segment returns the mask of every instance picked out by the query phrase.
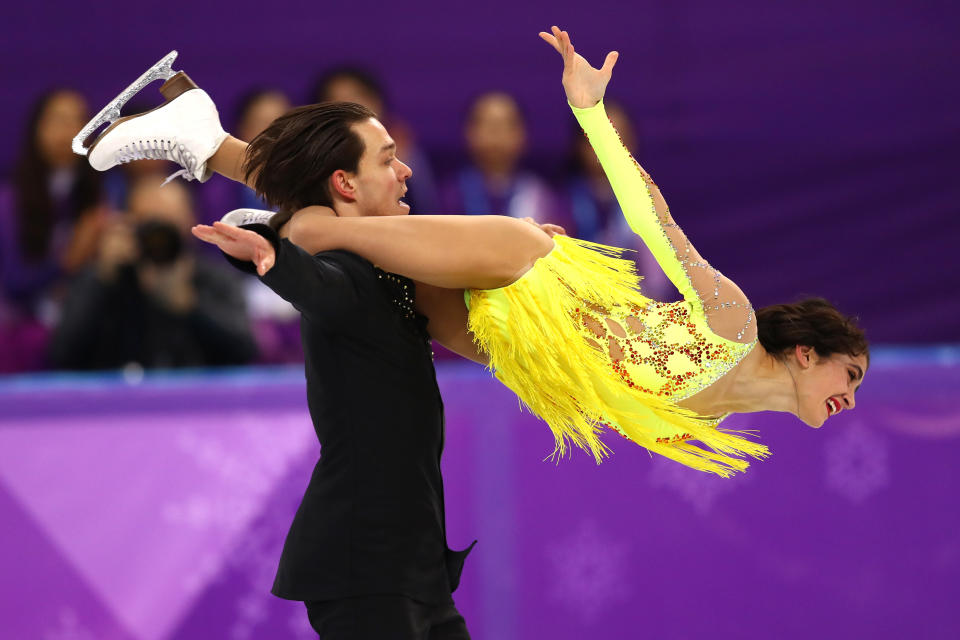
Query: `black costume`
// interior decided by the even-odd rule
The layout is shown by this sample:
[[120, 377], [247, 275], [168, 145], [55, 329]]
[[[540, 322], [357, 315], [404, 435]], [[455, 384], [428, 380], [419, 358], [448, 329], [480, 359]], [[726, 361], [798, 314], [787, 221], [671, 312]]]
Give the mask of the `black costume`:
[[[312, 621], [324, 611], [343, 608], [330, 601], [375, 596], [403, 596], [445, 611], [452, 608], [451, 592], [456, 588], [467, 551], [453, 552], [447, 546], [440, 460], [444, 438], [443, 406], [437, 384], [425, 319], [414, 311], [414, 285], [409, 279], [381, 271], [362, 258], [347, 251], [326, 251], [312, 256], [263, 225], [248, 225], [274, 244], [276, 263], [261, 280], [300, 311], [309, 410], [323, 450], [286, 540], [272, 592], [282, 598], [307, 601]], [[253, 263], [230, 260], [240, 268], [252, 272]]]

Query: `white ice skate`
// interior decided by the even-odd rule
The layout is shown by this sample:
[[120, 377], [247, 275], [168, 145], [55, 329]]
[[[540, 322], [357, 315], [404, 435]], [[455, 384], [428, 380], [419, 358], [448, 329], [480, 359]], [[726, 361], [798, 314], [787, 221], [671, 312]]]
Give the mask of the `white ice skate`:
[[[211, 175], [205, 164], [227, 136], [220, 123], [216, 106], [205, 91], [201, 90], [184, 72], [175, 72], [171, 67], [178, 54], [172, 51], [142, 75], [113, 100], [90, 121], [73, 140], [73, 151], [79, 155], [86, 155], [92, 167], [100, 171], [135, 160], [148, 159], [171, 160], [183, 168], [166, 180], [182, 175], [187, 180], [205, 181]], [[120, 109], [151, 82], [160, 79], [166, 80], [159, 89], [165, 100], [164, 104], [142, 114], [120, 117]], [[105, 123], [111, 123], [87, 149], [83, 143]]]
[[233, 210], [224, 215], [220, 220], [221, 223], [237, 227], [252, 224], [260, 224], [269, 225], [270, 220], [276, 213], [272, 211], [248, 208], [242, 208]]

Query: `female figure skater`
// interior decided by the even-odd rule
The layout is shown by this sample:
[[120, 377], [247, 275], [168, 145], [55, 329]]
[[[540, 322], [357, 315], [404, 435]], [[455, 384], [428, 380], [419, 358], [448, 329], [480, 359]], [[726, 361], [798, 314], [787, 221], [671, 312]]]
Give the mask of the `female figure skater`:
[[[564, 57], [563, 83], [570, 106], [598, 156], [632, 229], [640, 235], [684, 300], [667, 304], [642, 296], [633, 263], [621, 257], [623, 250], [551, 234], [523, 222], [500, 216], [404, 216], [409, 210], [400, 199], [409, 170], [393, 156], [388, 136], [382, 149], [384, 166], [391, 169], [397, 202], [383, 217], [347, 218], [272, 189], [271, 172], [300, 170], [296, 164], [310, 161], [278, 150], [292, 149], [295, 113], [279, 119], [247, 148], [223, 143], [209, 162], [211, 169], [245, 180], [281, 211], [272, 222], [285, 238], [311, 252], [345, 248], [383, 268], [435, 287], [466, 290], [467, 325], [498, 378], [551, 427], [561, 456], [570, 442], [592, 452], [599, 462], [607, 451], [599, 436], [605, 425], [650, 450], [694, 468], [726, 477], [749, 466], [740, 456], [768, 456], [767, 447], [717, 427], [731, 412], [789, 411], [810, 426], [820, 427], [828, 417], [855, 406], [855, 393], [869, 364], [868, 346], [861, 330], [824, 300], [814, 299], [754, 311], [743, 292], [700, 256], [673, 219], [658, 188], [625, 149], [605, 114], [602, 99], [618, 54], [609, 53], [601, 69], [595, 69], [575, 51], [567, 33], [555, 28], [540, 35]], [[261, 276], [272, 267], [274, 247], [263, 235], [216, 222], [213, 227], [198, 226], [193, 233], [237, 259], [254, 261]], [[334, 171], [328, 185], [333, 198], [351, 201], [358, 181], [378, 179], [362, 167], [358, 172]], [[436, 313], [454, 324], [464, 318], [445, 307]]]

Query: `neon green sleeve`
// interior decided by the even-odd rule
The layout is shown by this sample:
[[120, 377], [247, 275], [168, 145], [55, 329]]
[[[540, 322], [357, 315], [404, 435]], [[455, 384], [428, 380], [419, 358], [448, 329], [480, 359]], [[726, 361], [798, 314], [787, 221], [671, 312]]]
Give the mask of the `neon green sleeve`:
[[[667, 276], [687, 301], [702, 313], [702, 305], [685, 268], [690, 248], [683, 235], [666, 211], [662, 219], [658, 216], [653, 198], [641, 168], [628, 151], [608, 118], [602, 100], [592, 108], [581, 109], [571, 106], [572, 111], [583, 129], [603, 168], [629, 225], [641, 238]], [[676, 238], [672, 240], [668, 235], [668, 231]], [[683, 254], [678, 257], [678, 247]]]
[[629, 226], [640, 236], [667, 276], [676, 287], [695, 315], [706, 320], [713, 331], [723, 338], [736, 341], [753, 340], [756, 334], [753, 309], [745, 295], [738, 287], [702, 258], [673, 219], [661, 193], [650, 177], [632, 157], [609, 120], [601, 100], [596, 106], [585, 109], [571, 108], [595, 152], [611, 185]]

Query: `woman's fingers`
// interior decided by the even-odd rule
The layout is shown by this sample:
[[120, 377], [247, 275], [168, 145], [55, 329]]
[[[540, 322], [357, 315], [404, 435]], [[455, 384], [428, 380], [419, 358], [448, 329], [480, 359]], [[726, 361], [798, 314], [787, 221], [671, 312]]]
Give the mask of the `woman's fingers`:
[[612, 51], [607, 55], [601, 71], [609, 76], [612, 72], [613, 68], [617, 61], [620, 54], [616, 51]]
[[557, 52], [562, 54], [559, 44], [554, 36], [545, 32], [540, 32], [539, 35], [542, 39], [552, 46]]

